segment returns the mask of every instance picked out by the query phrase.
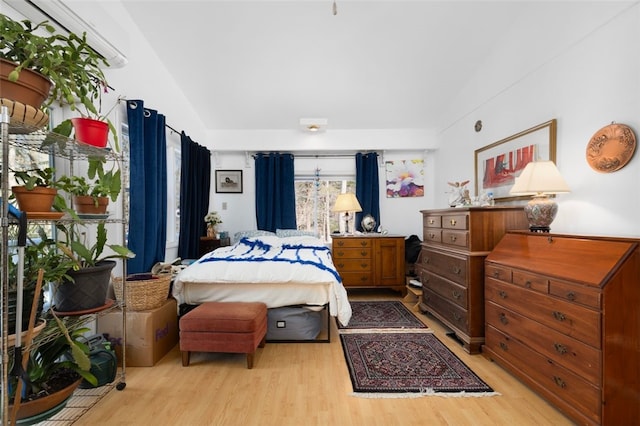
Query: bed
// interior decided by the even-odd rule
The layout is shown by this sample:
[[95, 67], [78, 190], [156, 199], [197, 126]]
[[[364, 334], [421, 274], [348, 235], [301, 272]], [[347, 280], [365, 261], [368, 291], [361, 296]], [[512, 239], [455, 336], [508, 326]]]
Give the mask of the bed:
[[351, 316], [351, 307], [348, 301], [347, 294], [340, 277], [332, 262], [330, 250], [320, 239], [308, 235], [283, 237], [272, 235], [263, 235], [254, 237], [243, 237], [231, 246], [219, 248], [203, 256], [178, 274], [174, 281], [172, 293], [180, 305], [197, 305], [207, 301], [262, 301], [271, 309], [296, 306], [314, 310], [328, 309], [329, 315], [337, 318], [341, 324], [347, 325]]

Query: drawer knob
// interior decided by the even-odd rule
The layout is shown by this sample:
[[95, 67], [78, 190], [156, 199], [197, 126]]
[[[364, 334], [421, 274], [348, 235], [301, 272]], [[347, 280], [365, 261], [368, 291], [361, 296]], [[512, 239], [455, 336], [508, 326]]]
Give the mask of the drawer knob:
[[342, 241], [338, 241], [338, 246], [344, 246], [344, 242]]
[[557, 353], [558, 352], [560, 354], [566, 354], [567, 352], [567, 348], [565, 345], [558, 343], [554, 343], [554, 347]]
[[450, 236], [450, 241], [453, 242], [455, 242], [457, 239], [457, 237], [453, 235]]
[[366, 241], [362, 241], [360, 242], [361, 246], [366, 247], [368, 244], [368, 242]]
[[430, 262], [430, 258], [426, 256], [423, 259], [423, 263], [425, 264], [429, 264]]
[[368, 252], [363, 250], [362, 252], [361, 250], [361, 256], [366, 257], [368, 254]]
[[527, 288], [531, 288], [532, 284], [533, 283], [529, 280], [528, 279], [525, 283], [525, 287]]
[[436, 222], [432, 219], [430, 219], [429, 222], [429, 224], [433, 224]]
[[450, 221], [450, 225], [453, 226], [455, 226], [457, 222], [455, 219], [451, 219]]
[[344, 252], [342, 251], [338, 251], [337, 254], [339, 257], [343, 257], [344, 256]]
[[361, 278], [360, 276], [360, 281], [363, 282], [365, 282], [369, 280], [370, 279], [366, 276], [362, 276]]
[[366, 269], [367, 269], [369, 265], [366, 263], [362, 263], [360, 264], [361, 268]]
[[435, 240], [435, 235], [434, 233], [430, 233], [429, 236], [429, 238], [433, 240], [434, 238]]
[[496, 270], [492, 272], [494, 273], [493, 274], [494, 278], [499, 278], [500, 276], [500, 271]]
[[460, 299], [461, 295], [459, 291], [455, 290], [453, 290], [452, 293], [453, 298], [456, 299]]
[[571, 301], [575, 301], [576, 299], [576, 294], [573, 292], [571, 291], [567, 293], [566, 298]]
[[339, 263], [337, 264], [338, 268], [344, 268], [345, 265], [343, 263]]
[[453, 316], [456, 321], [459, 321], [463, 318], [462, 317], [459, 313], [455, 312], [453, 312]]
[[566, 382], [561, 378], [557, 376], [554, 376], [553, 379], [556, 385], [561, 388], [566, 388]]
[[566, 320], [566, 316], [562, 312], [556, 311], [554, 311], [553, 314], [554, 318], [559, 321], [561, 321], [561, 322]]
[[500, 313], [499, 315], [499, 319], [502, 324], [507, 325], [509, 322], [505, 314], [504, 313]]
[[459, 274], [462, 272], [462, 269], [458, 267], [453, 267], [453, 270], [454, 274], [458, 275]]
[[508, 347], [507, 343], [503, 342], [500, 342], [500, 348], [504, 351], [508, 351]]
[[507, 292], [506, 292], [502, 290], [498, 292], [499, 297], [503, 299], [506, 299], [508, 297]]

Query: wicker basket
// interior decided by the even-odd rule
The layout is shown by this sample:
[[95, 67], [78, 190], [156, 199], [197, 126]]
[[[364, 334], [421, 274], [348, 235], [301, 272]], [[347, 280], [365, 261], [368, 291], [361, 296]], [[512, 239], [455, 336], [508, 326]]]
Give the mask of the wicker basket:
[[[169, 296], [169, 291], [171, 278], [171, 274], [162, 274], [158, 275], [144, 274], [149, 278], [145, 279], [140, 279], [133, 276], [128, 276], [126, 284], [126, 303], [127, 309], [134, 311], [138, 311], [154, 309], [162, 306]], [[123, 300], [123, 281], [121, 277], [113, 278], [113, 285], [116, 298], [119, 302]]]

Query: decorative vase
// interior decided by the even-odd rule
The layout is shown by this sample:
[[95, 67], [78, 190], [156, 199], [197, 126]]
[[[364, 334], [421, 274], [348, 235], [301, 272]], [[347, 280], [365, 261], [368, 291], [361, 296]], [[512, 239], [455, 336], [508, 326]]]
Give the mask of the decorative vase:
[[75, 139], [79, 141], [96, 147], [103, 148], [107, 146], [108, 135], [109, 131], [108, 123], [102, 121], [81, 117], [77, 117], [71, 119], [75, 132]]
[[109, 201], [109, 197], [98, 197], [97, 201], [91, 196], [74, 196], [73, 199], [74, 206], [77, 213], [90, 214], [105, 214], [106, 212]]
[[106, 303], [111, 271], [115, 266], [117, 262], [108, 260], [99, 263], [93, 267], [82, 268], [78, 270], [70, 270], [66, 273], [75, 280], [72, 282], [64, 280], [58, 285], [57, 285], [53, 294], [53, 300], [56, 312], [80, 312], [102, 307]]
[[207, 237], [215, 238], [216, 233], [216, 229], [215, 225], [207, 225]]
[[27, 212], [50, 212], [58, 189], [45, 187], [35, 187], [32, 191], [23, 186], [13, 186], [12, 191], [16, 198], [20, 210]]

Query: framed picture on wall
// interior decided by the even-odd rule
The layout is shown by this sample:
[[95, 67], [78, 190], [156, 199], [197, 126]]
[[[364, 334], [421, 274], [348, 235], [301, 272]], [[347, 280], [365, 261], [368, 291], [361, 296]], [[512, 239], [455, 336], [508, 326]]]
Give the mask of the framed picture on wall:
[[243, 193], [242, 170], [216, 170], [215, 173], [216, 193]]
[[556, 118], [488, 145], [475, 151], [475, 190], [476, 196], [487, 193], [493, 193], [493, 197], [496, 202], [503, 202], [531, 198], [519, 196], [510, 196], [509, 191], [524, 168], [531, 161], [555, 161], [556, 155], [556, 131], [557, 125]]

